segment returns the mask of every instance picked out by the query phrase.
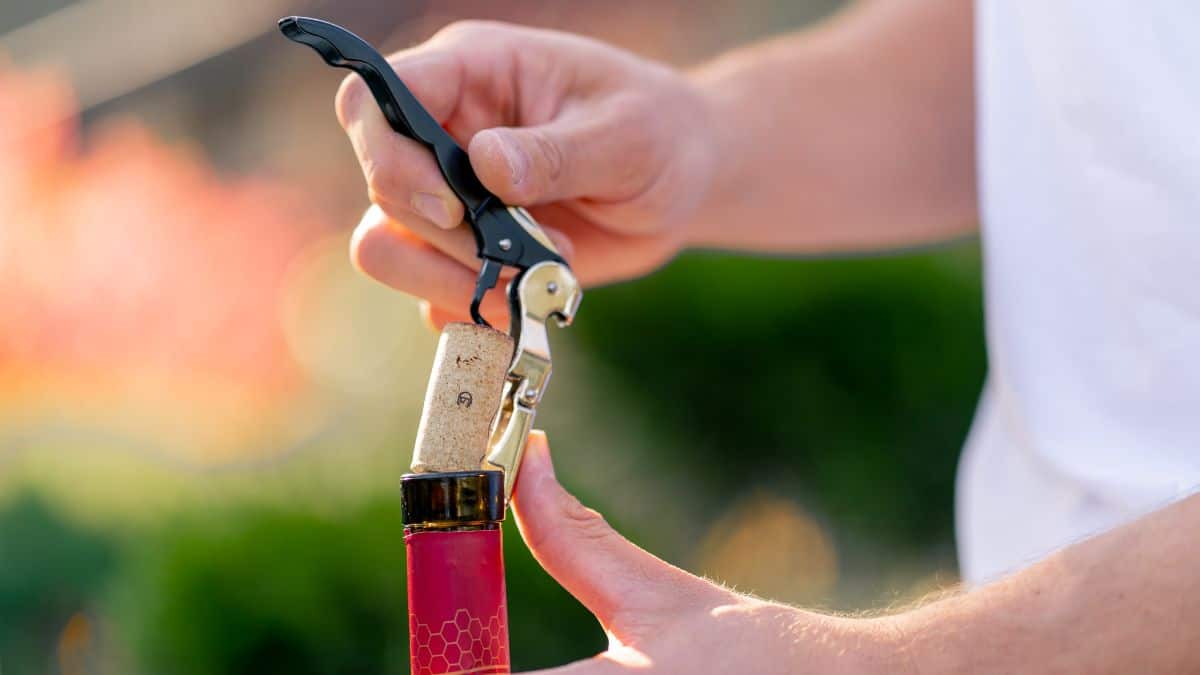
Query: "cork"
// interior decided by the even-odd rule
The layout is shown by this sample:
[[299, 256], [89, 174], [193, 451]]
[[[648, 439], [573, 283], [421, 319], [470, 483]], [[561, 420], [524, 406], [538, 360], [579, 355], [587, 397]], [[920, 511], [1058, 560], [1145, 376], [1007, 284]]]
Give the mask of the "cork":
[[514, 342], [509, 335], [487, 327], [466, 323], [449, 323], [440, 338], [418, 428], [411, 468], [415, 473], [477, 470], [481, 467], [487, 448], [492, 422], [498, 410], [505, 376], [513, 354]]

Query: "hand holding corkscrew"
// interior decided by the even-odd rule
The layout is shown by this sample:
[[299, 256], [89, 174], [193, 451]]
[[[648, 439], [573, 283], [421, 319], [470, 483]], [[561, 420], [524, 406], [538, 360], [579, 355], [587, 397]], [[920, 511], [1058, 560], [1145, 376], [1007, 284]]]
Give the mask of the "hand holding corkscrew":
[[[447, 183], [463, 205], [481, 263], [469, 309], [475, 324], [449, 324], [442, 335], [429, 385], [410, 472], [401, 479], [407, 553], [411, 664], [413, 673], [508, 672], [507, 613], [500, 528], [537, 408], [552, 371], [546, 323], [553, 318], [562, 326], [571, 323], [583, 295], [578, 281], [545, 232], [523, 208], [507, 206], [480, 183], [465, 152], [425, 109], [381, 55], [362, 39], [334, 24], [310, 18], [288, 17], [278, 23], [285, 36], [315, 49], [329, 65], [351, 69], [364, 79], [392, 130], [428, 147]], [[485, 294], [496, 285], [505, 266], [517, 270], [507, 289], [512, 336], [491, 329], [479, 310]], [[454, 644], [453, 656], [432, 649]]]
[[536, 407], [550, 378], [551, 364], [546, 323], [552, 318], [565, 327], [573, 320], [583, 293], [572, 271], [538, 223], [523, 208], [507, 206], [480, 183], [465, 152], [416, 99], [380, 53], [358, 36], [332, 23], [305, 17], [285, 17], [278, 24], [286, 37], [314, 48], [329, 65], [350, 69], [362, 76], [392, 129], [428, 147], [450, 187], [462, 202], [482, 262], [469, 310], [476, 324], [487, 325], [479, 310], [485, 294], [497, 284], [503, 266], [518, 270], [507, 290], [512, 336], [517, 343], [505, 381], [501, 404], [487, 458], [488, 465], [504, 472], [506, 496], [511, 493], [524, 444], [532, 425]]

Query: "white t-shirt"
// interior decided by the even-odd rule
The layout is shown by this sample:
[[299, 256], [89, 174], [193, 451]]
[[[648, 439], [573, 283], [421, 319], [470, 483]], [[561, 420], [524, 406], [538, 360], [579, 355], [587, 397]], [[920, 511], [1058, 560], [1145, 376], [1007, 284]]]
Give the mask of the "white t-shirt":
[[977, 0], [976, 9], [978, 140], [990, 373], [959, 472], [958, 537], [964, 578], [977, 584], [1021, 567], [1058, 548], [1128, 521], [1200, 487], [1200, 1], [1189, 0]]

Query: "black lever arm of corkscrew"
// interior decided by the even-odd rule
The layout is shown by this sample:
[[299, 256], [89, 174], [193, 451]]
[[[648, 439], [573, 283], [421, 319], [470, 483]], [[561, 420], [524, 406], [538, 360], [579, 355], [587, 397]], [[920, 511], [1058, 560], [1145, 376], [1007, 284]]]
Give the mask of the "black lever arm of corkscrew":
[[501, 267], [507, 265], [523, 270], [546, 260], [565, 263], [538, 227], [540, 237], [532, 234], [529, 228], [537, 228], [536, 224], [523, 226], [504, 203], [482, 185], [471, 167], [467, 154], [424, 108], [380, 53], [365, 41], [342, 27], [321, 20], [304, 17], [287, 17], [279, 21], [280, 30], [291, 40], [310, 46], [330, 65], [352, 70], [364, 79], [392, 129], [423, 144], [433, 152], [442, 175], [463, 204], [476, 241], [478, 255], [483, 260], [471, 306], [471, 314], [477, 323], [486, 324], [479, 312], [479, 306], [484, 294], [497, 283]]
[[478, 212], [494, 196], [481, 185], [470, 166], [466, 153], [419, 102], [380, 53], [358, 36], [335, 24], [307, 17], [287, 17], [279, 21], [279, 28], [289, 39], [313, 47], [330, 66], [346, 68], [358, 73], [365, 81], [393, 130], [425, 145], [434, 153], [444, 177], [470, 213]]

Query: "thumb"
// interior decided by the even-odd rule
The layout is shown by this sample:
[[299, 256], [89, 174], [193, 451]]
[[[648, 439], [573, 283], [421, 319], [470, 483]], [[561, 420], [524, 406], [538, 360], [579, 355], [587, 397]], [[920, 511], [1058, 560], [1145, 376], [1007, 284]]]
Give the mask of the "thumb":
[[528, 206], [584, 197], [604, 201], [618, 201], [632, 198], [644, 191], [653, 179], [653, 152], [647, 152], [648, 138], [647, 124], [640, 122], [630, 110], [595, 114], [586, 118], [560, 118], [545, 125], [533, 127], [501, 127], [484, 130], [474, 136], [469, 145], [469, 156], [473, 167], [485, 186], [507, 203]]
[[651, 615], [660, 615], [725, 598], [729, 592], [681, 570], [639, 548], [612, 529], [599, 513], [586, 507], [560, 485], [556, 478], [544, 432], [534, 431], [529, 438], [515, 492], [513, 505], [522, 536], [535, 557], [548, 573], [595, 615], [604, 627], [621, 637], [623, 617], [637, 618], [630, 625], [644, 629]]

